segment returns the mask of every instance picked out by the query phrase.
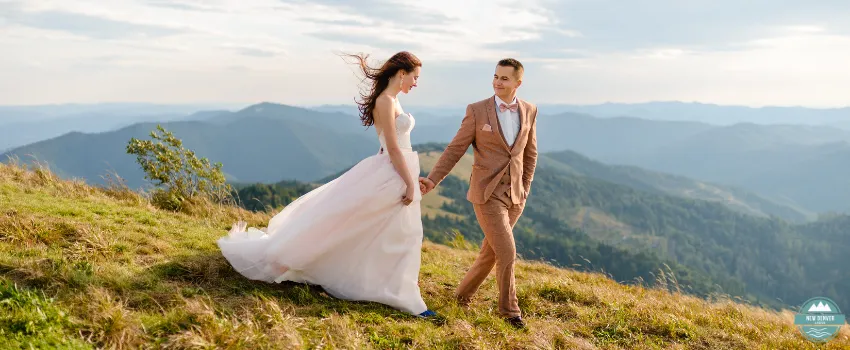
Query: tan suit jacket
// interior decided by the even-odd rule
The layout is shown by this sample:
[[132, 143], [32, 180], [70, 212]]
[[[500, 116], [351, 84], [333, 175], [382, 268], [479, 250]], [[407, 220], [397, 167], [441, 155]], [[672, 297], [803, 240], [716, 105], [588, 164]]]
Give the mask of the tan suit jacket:
[[470, 185], [467, 198], [471, 203], [482, 204], [487, 201], [506, 172], [510, 174], [511, 199], [514, 204], [523, 203], [529, 194], [537, 161], [536, 119], [537, 115], [537, 106], [517, 98], [520, 123], [520, 130], [513, 145], [508, 145], [502, 131], [496, 112], [495, 95], [490, 98], [468, 105], [459, 130], [427, 177], [437, 185], [445, 178], [472, 144], [474, 151], [474, 163], [469, 181]]

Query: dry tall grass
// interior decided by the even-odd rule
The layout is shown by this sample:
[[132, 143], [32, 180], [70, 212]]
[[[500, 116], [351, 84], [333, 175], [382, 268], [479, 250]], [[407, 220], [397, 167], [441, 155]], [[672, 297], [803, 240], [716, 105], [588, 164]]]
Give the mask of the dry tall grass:
[[500, 320], [496, 313], [496, 289], [491, 277], [468, 310], [452, 303], [452, 290], [475, 256], [475, 252], [425, 243], [420, 283], [427, 303], [444, 316], [443, 322], [420, 320], [378, 304], [335, 300], [317, 288], [294, 284], [274, 285], [249, 281], [236, 274], [218, 252], [215, 242], [237, 218], [263, 226], [270, 216], [226, 206], [196, 203], [185, 213], [171, 213], [154, 208], [145, 197], [121, 186], [95, 188], [78, 181], [62, 181], [46, 169], [0, 164], [0, 344], [13, 348], [131, 349], [142, 348], [193, 349], [409, 348], [496, 349], [830, 349], [850, 348], [850, 328], [845, 327], [835, 341], [820, 347], [805, 340], [793, 326], [793, 312], [776, 313], [726, 300], [711, 302], [663, 290], [620, 285], [602, 275], [577, 272], [534, 262], [520, 262], [517, 271], [519, 296], [530, 330], [517, 332]]

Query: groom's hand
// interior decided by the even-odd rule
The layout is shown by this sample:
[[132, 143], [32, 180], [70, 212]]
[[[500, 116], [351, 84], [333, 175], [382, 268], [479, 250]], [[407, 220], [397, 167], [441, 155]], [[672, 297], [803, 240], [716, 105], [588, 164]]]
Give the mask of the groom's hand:
[[422, 193], [422, 195], [424, 195], [428, 193], [432, 190], [433, 190], [435, 186], [434, 182], [429, 179], [424, 177], [420, 177], [419, 179], [420, 185], [420, 189]]

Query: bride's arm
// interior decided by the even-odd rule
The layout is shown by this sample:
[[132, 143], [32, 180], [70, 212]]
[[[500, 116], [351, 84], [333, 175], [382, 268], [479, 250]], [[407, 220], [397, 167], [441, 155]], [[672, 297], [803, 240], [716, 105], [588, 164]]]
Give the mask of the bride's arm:
[[393, 101], [387, 96], [382, 95], [377, 98], [375, 107], [373, 111], [373, 116], [376, 126], [380, 127], [385, 139], [387, 151], [394, 167], [404, 181], [408, 188], [416, 186], [415, 182], [411, 176], [398, 144], [395, 125], [395, 110]]

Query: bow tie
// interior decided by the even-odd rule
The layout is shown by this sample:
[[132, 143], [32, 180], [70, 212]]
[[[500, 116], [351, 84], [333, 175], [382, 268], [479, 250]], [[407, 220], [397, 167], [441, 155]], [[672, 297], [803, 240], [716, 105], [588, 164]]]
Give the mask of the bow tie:
[[509, 105], [503, 104], [505, 103], [500, 103], [499, 108], [501, 112], [504, 112], [509, 109], [513, 112], [516, 112], [518, 108], [518, 106], [516, 103]]

